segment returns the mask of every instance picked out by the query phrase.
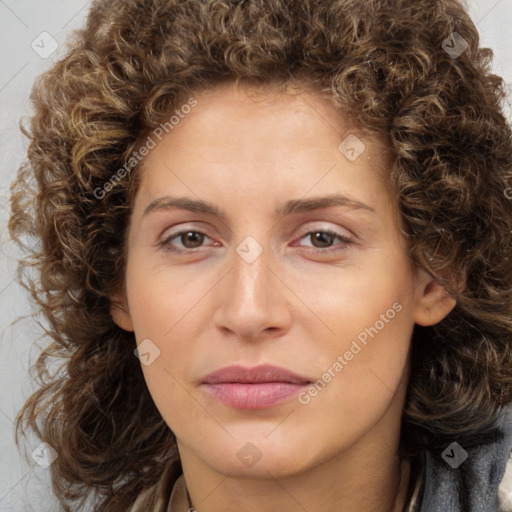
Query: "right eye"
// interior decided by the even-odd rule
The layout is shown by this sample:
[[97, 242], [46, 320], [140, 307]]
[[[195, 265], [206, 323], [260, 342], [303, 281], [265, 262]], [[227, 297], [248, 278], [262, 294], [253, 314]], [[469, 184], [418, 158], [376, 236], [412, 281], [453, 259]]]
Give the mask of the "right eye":
[[[164, 249], [176, 254], [183, 254], [189, 252], [194, 252], [194, 249], [200, 248], [206, 237], [211, 239], [207, 234], [201, 231], [189, 229], [179, 231], [175, 232], [165, 237], [163, 241], [159, 245]], [[181, 245], [181, 247], [176, 247], [176, 242], [172, 241], [177, 240]]]

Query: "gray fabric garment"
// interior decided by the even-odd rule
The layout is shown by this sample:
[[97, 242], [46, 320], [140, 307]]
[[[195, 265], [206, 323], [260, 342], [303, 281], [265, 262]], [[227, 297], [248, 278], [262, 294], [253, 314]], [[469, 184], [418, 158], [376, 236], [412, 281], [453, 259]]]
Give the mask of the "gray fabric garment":
[[504, 474], [507, 460], [512, 449], [512, 408], [510, 405], [502, 414], [496, 423], [505, 434], [504, 438], [486, 446], [482, 445], [466, 451], [468, 455], [467, 459], [456, 468], [452, 467], [458, 464], [457, 457], [462, 452], [456, 447], [446, 451], [444, 459], [427, 452], [425, 475], [425, 487], [420, 512], [499, 512], [498, 495], [498, 489]]

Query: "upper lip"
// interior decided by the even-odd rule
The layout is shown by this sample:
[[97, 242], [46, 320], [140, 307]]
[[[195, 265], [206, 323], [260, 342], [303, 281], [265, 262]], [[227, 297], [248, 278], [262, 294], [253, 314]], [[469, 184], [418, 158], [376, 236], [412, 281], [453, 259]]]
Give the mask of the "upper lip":
[[231, 365], [220, 369], [209, 374], [203, 379], [203, 383], [211, 384], [226, 383], [255, 383], [278, 382], [283, 382], [297, 384], [306, 384], [310, 382], [307, 378], [301, 376], [287, 369], [272, 365], [264, 364], [253, 367], [244, 367], [240, 365]]

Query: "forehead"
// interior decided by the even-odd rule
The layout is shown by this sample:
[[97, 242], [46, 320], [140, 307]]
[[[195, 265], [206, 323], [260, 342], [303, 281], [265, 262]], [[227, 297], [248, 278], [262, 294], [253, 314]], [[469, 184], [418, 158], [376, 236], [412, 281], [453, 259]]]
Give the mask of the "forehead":
[[144, 161], [142, 181], [154, 197], [160, 194], [160, 181], [184, 178], [194, 184], [193, 189], [197, 191], [216, 181], [226, 188], [228, 179], [235, 193], [242, 193], [243, 189], [261, 190], [261, 183], [265, 182], [270, 188], [283, 190], [299, 184], [295, 191], [295, 196], [303, 194], [318, 181], [323, 181], [324, 190], [319, 193], [333, 192], [329, 189], [336, 180], [336, 175], [343, 172], [345, 181], [357, 182], [369, 178], [363, 172], [371, 172], [381, 183], [388, 184], [389, 172], [385, 145], [382, 139], [361, 134], [352, 127], [349, 119], [340, 113], [331, 98], [319, 91], [306, 88], [260, 87], [229, 82], [204, 90], [194, 95], [196, 106], [180, 117], [179, 123], [158, 142], [157, 146]]
[[[172, 131], [166, 129], [156, 150], [151, 152], [145, 163], [160, 155], [165, 146], [172, 145], [175, 151], [183, 148], [199, 150], [206, 147], [211, 158], [230, 159], [243, 155], [245, 162], [256, 153], [262, 162], [276, 154], [290, 162], [294, 160], [294, 156], [307, 148], [308, 154], [324, 155], [328, 159], [342, 150], [347, 157], [353, 156], [354, 150], [369, 164], [382, 173], [389, 168], [389, 146], [382, 136], [364, 134], [354, 126], [350, 118], [337, 108], [331, 96], [306, 84], [297, 85], [267, 84], [262, 86], [244, 83], [225, 82], [199, 91], [191, 97], [196, 105], [192, 110], [187, 106], [186, 115], [174, 116]], [[180, 110], [179, 105], [175, 105], [177, 114]]]

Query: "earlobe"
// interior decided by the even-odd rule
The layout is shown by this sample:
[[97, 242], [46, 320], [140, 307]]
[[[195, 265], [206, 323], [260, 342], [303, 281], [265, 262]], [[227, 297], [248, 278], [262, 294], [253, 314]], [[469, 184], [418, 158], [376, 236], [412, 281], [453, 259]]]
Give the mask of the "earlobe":
[[456, 299], [449, 294], [445, 287], [426, 273], [427, 278], [420, 287], [417, 298], [415, 316], [415, 323], [422, 326], [429, 326], [437, 324], [447, 316], [453, 309], [456, 305]]
[[124, 330], [130, 332], [134, 331], [133, 325], [130, 314], [128, 308], [126, 299], [118, 295], [111, 297], [110, 313], [114, 323]]

